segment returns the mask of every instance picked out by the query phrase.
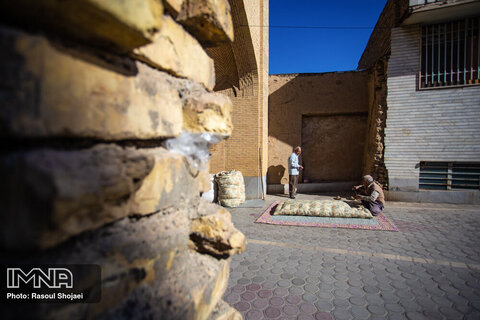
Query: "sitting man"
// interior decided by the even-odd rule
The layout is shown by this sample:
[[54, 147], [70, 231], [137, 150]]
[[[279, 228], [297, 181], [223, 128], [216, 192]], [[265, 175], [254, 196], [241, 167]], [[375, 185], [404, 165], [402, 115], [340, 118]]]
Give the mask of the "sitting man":
[[355, 199], [361, 200], [363, 206], [371, 212], [373, 216], [380, 214], [384, 208], [385, 200], [383, 191], [381, 187], [373, 179], [371, 175], [367, 175], [363, 177], [363, 185], [355, 186], [352, 189], [356, 191], [363, 188], [364, 195], [357, 194]]

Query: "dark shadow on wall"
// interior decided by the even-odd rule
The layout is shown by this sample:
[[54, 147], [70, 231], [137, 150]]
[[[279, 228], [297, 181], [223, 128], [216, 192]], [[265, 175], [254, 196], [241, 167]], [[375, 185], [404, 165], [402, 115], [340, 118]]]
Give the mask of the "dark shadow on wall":
[[302, 116], [302, 142], [305, 180], [312, 182], [345, 181], [353, 181], [358, 179], [362, 174], [362, 161], [364, 153], [364, 148], [366, 133], [367, 119], [367, 112], [362, 113], [340, 114], [336, 114], [320, 116]]
[[281, 165], [276, 165], [278, 166], [270, 166], [267, 171], [267, 183], [270, 184], [280, 184], [281, 180], [285, 173], [286, 169], [285, 167]]

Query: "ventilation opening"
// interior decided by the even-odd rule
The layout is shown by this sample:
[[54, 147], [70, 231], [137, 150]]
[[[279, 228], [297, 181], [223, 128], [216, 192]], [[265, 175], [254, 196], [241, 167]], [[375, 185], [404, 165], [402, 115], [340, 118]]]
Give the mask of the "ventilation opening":
[[448, 190], [463, 189], [480, 190], [480, 163], [447, 162], [432, 162], [422, 161], [420, 164], [420, 170], [419, 189], [437, 190]]

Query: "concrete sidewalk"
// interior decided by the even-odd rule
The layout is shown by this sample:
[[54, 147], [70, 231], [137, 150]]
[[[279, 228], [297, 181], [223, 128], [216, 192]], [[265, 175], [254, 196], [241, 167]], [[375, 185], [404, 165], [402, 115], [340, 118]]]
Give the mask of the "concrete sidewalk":
[[[282, 196], [267, 196], [264, 208], [239, 208], [229, 209], [236, 227], [246, 235], [248, 241], [246, 253], [232, 257], [230, 283], [223, 299], [242, 313], [245, 319], [476, 319], [480, 319], [480, 206], [465, 205], [388, 202], [384, 213], [398, 228], [400, 232], [269, 225], [253, 223], [257, 218], [274, 200], [287, 200]], [[298, 199], [332, 199], [325, 196], [299, 194]]]

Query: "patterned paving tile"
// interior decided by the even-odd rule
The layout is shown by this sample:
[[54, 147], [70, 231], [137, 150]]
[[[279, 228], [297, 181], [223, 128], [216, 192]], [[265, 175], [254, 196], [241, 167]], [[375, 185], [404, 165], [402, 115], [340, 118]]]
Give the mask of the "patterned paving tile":
[[[386, 213], [398, 227], [399, 232], [381, 232], [362, 230], [304, 228], [253, 224], [264, 208], [245, 208], [231, 209], [233, 222], [249, 239], [246, 252], [232, 258], [229, 284], [224, 296], [225, 301], [236, 308], [247, 319], [315, 319], [319, 320], [358, 319], [448, 319], [452, 318], [480, 319], [480, 228], [480, 207], [455, 205], [387, 203]], [[268, 196], [266, 203], [274, 201], [282, 197]], [[301, 195], [307, 198], [323, 198], [315, 195]]]

